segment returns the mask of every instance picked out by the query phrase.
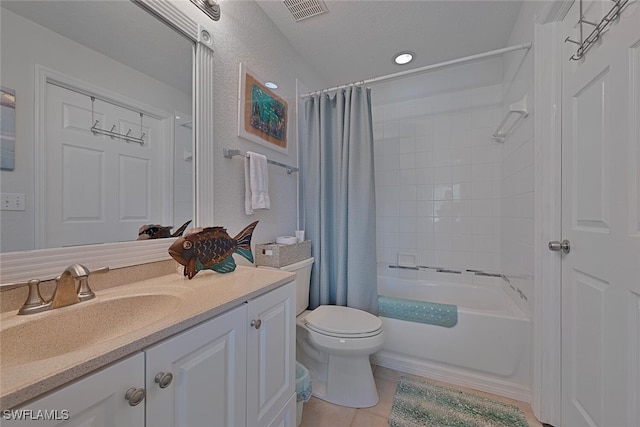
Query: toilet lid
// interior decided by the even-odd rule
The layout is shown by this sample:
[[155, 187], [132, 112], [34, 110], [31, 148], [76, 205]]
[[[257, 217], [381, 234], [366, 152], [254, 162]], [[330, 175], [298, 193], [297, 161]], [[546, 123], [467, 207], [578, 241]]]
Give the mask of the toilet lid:
[[306, 316], [305, 322], [310, 329], [329, 335], [359, 337], [375, 335], [382, 329], [382, 323], [381, 319], [367, 312], [349, 307], [327, 305], [318, 307]]

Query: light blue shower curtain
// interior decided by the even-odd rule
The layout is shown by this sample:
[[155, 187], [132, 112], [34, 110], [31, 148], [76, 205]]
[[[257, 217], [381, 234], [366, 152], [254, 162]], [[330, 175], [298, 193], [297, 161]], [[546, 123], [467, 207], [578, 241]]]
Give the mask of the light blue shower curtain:
[[307, 236], [312, 240], [312, 254], [315, 259], [311, 277], [310, 296], [310, 308], [328, 304], [347, 306], [364, 310], [377, 314], [376, 251], [376, 226], [373, 137], [370, 89], [352, 86], [338, 91], [332, 97], [325, 93], [310, 96], [305, 103], [306, 137], [301, 146], [303, 173], [304, 215]]

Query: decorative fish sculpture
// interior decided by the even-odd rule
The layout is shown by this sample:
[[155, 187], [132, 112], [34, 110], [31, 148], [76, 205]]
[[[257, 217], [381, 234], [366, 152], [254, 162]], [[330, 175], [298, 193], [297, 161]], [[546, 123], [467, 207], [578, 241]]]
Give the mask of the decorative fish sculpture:
[[139, 229], [138, 240], [155, 239], [162, 238], [177, 237], [182, 236], [187, 227], [191, 222], [191, 220], [189, 220], [179, 228], [172, 234], [170, 230], [174, 227], [172, 226], [163, 226], [159, 224], [152, 224], [144, 225]]
[[254, 261], [250, 245], [253, 232], [258, 222], [256, 221], [246, 227], [234, 239], [229, 236], [226, 229], [218, 226], [204, 228], [200, 230], [196, 229], [191, 233], [177, 239], [168, 250], [171, 257], [184, 266], [184, 275], [192, 279], [199, 270], [210, 269], [219, 273], [228, 273], [235, 270], [236, 265], [232, 255], [237, 253], [253, 263]]

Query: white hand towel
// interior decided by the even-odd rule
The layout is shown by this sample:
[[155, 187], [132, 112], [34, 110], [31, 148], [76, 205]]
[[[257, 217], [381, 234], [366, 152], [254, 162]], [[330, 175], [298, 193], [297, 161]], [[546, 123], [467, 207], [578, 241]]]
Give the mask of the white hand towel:
[[267, 160], [266, 156], [252, 152], [247, 152], [244, 162], [245, 166], [245, 213], [249, 215], [253, 214], [253, 210], [258, 209], [270, 209], [270, 198], [268, 192], [269, 183], [267, 165]]

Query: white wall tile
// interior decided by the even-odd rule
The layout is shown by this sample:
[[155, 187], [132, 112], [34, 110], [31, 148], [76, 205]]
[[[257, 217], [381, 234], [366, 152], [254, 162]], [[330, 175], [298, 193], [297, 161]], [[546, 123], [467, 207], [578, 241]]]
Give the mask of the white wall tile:
[[417, 201], [415, 200], [400, 200], [399, 203], [399, 216], [401, 217], [416, 216], [416, 207]]
[[430, 185], [417, 185], [416, 188], [416, 199], [419, 201], [432, 201], [433, 199], [433, 185], [429, 184]]
[[417, 233], [430, 234], [434, 233], [434, 216], [416, 216], [416, 229]]
[[[378, 212], [379, 259], [392, 263], [396, 263], [398, 251], [416, 251], [418, 264], [460, 269], [480, 268], [499, 270], [501, 261], [502, 227], [499, 221], [502, 214], [503, 152], [490, 137], [497, 110], [501, 115], [502, 85], [493, 85], [437, 95], [422, 99], [375, 107], [375, 115], [383, 124], [376, 124], [376, 146], [381, 157], [376, 159], [376, 177]], [[516, 178], [509, 191], [514, 192], [525, 187]], [[523, 171], [521, 181], [527, 181], [526, 162], [520, 159]], [[512, 155], [526, 156], [527, 147], [522, 146], [522, 154], [506, 151]], [[510, 212], [517, 213], [519, 204], [510, 203]], [[473, 280], [455, 276], [456, 280]]]
[[447, 184], [450, 186], [452, 182], [451, 166], [435, 166], [433, 169], [433, 184]]
[[455, 165], [451, 167], [451, 177], [452, 183], [472, 182], [472, 171], [468, 164], [466, 165]]
[[417, 170], [408, 168], [409, 169], [402, 169], [400, 170], [398, 175], [399, 175], [398, 183], [400, 186], [409, 185], [417, 185], [416, 172], [416, 171]]

